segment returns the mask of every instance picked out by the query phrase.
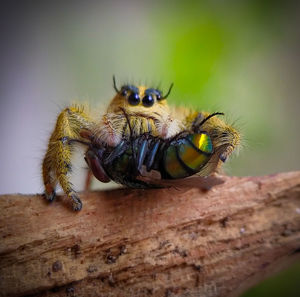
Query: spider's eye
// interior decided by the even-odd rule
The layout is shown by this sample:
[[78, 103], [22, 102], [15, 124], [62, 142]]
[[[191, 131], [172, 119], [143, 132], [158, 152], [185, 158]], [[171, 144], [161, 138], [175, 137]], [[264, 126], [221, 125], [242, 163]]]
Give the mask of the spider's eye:
[[130, 105], [138, 105], [140, 101], [140, 98], [138, 94], [137, 93], [133, 93], [128, 97], [128, 101]]
[[161, 100], [162, 98], [161, 94], [159, 93], [158, 92], [156, 96], [157, 100]]
[[122, 89], [124, 90], [121, 90], [121, 96], [125, 97], [127, 95], [128, 91], [126, 89]]
[[142, 100], [144, 106], [147, 107], [151, 107], [154, 103], [154, 99], [152, 95], [145, 95]]

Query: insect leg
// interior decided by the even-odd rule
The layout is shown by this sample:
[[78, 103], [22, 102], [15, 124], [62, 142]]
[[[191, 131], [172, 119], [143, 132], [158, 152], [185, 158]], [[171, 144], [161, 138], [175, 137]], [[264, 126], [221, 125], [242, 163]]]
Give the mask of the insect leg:
[[122, 140], [115, 149], [111, 152], [107, 158], [105, 158], [104, 163], [106, 165], [114, 161], [114, 160], [125, 152], [127, 148], [126, 143], [124, 140]]
[[137, 161], [137, 168], [138, 172], [140, 172], [145, 159], [146, 155], [148, 151], [148, 140], [146, 139], [145, 138], [142, 142], [141, 146], [138, 152]]
[[89, 168], [86, 174], [85, 181], [84, 191], [89, 191], [91, 188], [92, 181], [93, 175], [93, 173], [91, 169]]
[[152, 149], [149, 154], [148, 158], [146, 162], [146, 168], [148, 172], [151, 171], [153, 165], [155, 160], [155, 158], [159, 148], [160, 142], [157, 140], [154, 144], [154, 145]]
[[[86, 153], [85, 159], [93, 173], [95, 177], [99, 180], [104, 183], [106, 183], [110, 181], [110, 179], [107, 175], [101, 164], [98, 154], [97, 154], [92, 150], [88, 150]], [[101, 153], [103, 152], [99, 151], [100, 156], [103, 154]]]

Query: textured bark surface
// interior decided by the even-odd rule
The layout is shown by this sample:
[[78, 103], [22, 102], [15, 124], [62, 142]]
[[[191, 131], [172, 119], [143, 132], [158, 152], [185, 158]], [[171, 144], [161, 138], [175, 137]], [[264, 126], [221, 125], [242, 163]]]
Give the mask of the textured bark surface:
[[300, 172], [291, 172], [262, 177], [221, 177], [223, 181], [206, 192], [200, 189], [201, 179], [194, 178], [192, 183], [194, 187], [142, 190], [123, 189], [109, 191], [82, 193], [83, 209], [78, 214], [72, 211], [68, 202], [60, 196], [51, 204], [46, 203], [40, 195], [1, 195], [0, 203], [0, 296], [23, 296], [27, 295], [46, 296], [225, 296], [235, 296], [251, 285], [256, 283], [272, 270], [280, 268], [282, 264], [296, 259], [300, 251]]

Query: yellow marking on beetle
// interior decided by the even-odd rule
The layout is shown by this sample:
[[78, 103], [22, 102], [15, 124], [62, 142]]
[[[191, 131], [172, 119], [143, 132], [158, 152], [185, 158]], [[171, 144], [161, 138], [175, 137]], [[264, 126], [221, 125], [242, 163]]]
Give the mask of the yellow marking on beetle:
[[198, 134], [196, 138], [196, 142], [198, 143], [197, 147], [201, 150], [208, 153], [211, 153], [212, 150], [211, 141], [208, 135], [203, 133], [202, 134]]
[[209, 158], [209, 157], [202, 153], [197, 151], [192, 147], [191, 146], [189, 147], [185, 146], [183, 149], [178, 152], [181, 159], [187, 166], [194, 170], [198, 170], [199, 169], [204, 165], [206, 164]]
[[202, 134], [201, 134], [199, 139], [198, 142], [198, 148], [201, 149], [202, 149], [202, 148], [204, 144], [204, 142], [207, 143], [207, 137], [204, 137], [208, 135]]
[[187, 172], [186, 171], [182, 166], [179, 161], [176, 154], [176, 148], [174, 147], [169, 147], [168, 152], [166, 155], [165, 164], [165, 169], [169, 175], [173, 178], [178, 178], [186, 176]]

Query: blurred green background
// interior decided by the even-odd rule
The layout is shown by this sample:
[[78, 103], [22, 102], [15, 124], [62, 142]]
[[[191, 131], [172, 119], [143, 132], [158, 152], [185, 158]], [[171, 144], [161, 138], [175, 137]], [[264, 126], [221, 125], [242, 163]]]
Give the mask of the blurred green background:
[[[126, 82], [159, 85], [166, 90], [172, 81], [175, 85], [167, 101], [173, 104], [180, 104], [204, 110], [225, 112], [227, 120], [243, 133], [243, 146], [239, 155], [231, 159], [226, 166], [226, 171], [232, 175], [259, 175], [300, 169], [299, 139], [300, 43], [300, 22], [298, 1], [150, 1], [62, 1], [58, 2], [30, 1], [11, 2], [1, 8], [1, 85], [0, 124], [2, 128], [2, 140], [0, 193], [20, 192], [25, 193], [41, 192], [40, 163], [57, 113], [73, 99], [88, 101], [94, 106], [107, 104], [114, 94], [111, 75], [115, 74], [120, 84]], [[300, 268], [297, 264], [294, 268], [248, 292], [245, 296], [300, 296]], [[75, 185], [83, 185], [82, 174], [75, 172]]]

